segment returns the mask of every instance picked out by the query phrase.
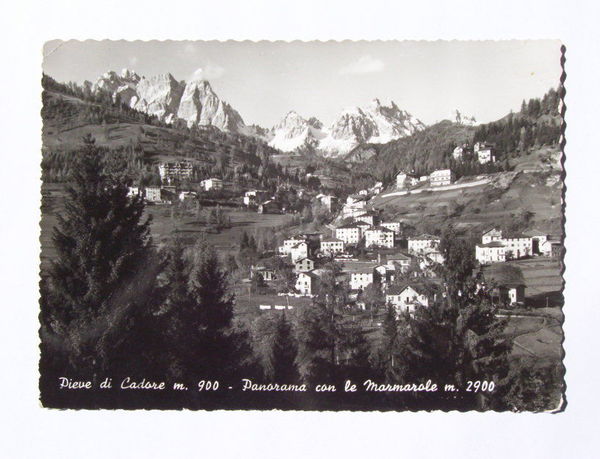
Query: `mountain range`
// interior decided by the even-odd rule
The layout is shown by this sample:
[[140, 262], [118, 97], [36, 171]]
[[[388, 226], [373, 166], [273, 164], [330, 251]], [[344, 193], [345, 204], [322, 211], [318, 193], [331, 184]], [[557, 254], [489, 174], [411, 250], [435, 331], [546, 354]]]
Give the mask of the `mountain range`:
[[315, 117], [305, 119], [294, 111], [288, 112], [282, 120], [270, 129], [245, 124], [240, 114], [230, 105], [219, 98], [206, 79], [193, 79], [187, 82], [177, 80], [169, 73], [157, 75], [149, 78], [141, 77], [133, 71], [125, 69], [120, 73], [109, 71], [99, 77], [94, 83], [86, 82], [88, 89], [95, 93], [101, 91], [108, 92], [114, 100], [146, 113], [151, 114], [168, 123], [182, 120], [189, 126], [213, 126], [223, 131], [249, 135], [262, 138], [272, 147], [284, 152], [307, 151], [330, 157], [337, 157], [345, 155], [359, 145], [367, 143], [380, 144], [408, 136], [425, 128], [424, 124], [407, 112], [402, 110], [393, 102], [383, 106], [377, 98], [364, 107], [355, 107], [342, 111], [328, 128]]

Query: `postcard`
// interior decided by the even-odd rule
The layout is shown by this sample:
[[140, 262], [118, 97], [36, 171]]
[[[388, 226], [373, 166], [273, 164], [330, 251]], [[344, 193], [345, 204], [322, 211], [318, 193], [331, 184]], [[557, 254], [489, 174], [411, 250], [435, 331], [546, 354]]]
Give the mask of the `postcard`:
[[314, 410], [323, 411], [476, 411], [559, 412], [566, 406], [563, 358], [564, 214], [565, 49], [558, 40], [281, 42], [275, 41], [54, 41], [45, 43], [42, 80], [41, 246], [39, 399], [44, 407], [66, 409]]

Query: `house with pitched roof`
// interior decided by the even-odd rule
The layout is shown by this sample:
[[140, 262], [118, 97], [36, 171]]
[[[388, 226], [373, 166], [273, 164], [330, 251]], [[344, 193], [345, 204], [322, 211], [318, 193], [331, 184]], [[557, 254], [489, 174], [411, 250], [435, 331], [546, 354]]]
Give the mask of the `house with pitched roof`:
[[319, 277], [315, 273], [311, 272], [302, 272], [298, 274], [298, 276], [295, 285], [295, 289], [301, 294], [307, 296], [316, 294], [316, 290], [319, 282]]
[[421, 284], [404, 284], [400, 285], [393, 285], [386, 290], [386, 304], [392, 305], [395, 309], [397, 313], [404, 312], [412, 313], [419, 306], [428, 307], [430, 303], [434, 298], [430, 289]]

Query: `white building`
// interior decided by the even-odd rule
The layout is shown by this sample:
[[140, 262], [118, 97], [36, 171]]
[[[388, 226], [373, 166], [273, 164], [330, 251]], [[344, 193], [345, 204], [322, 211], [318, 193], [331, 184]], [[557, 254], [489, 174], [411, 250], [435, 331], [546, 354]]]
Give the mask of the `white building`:
[[300, 272], [295, 284], [295, 289], [301, 294], [307, 296], [316, 294], [316, 290], [318, 282], [318, 277], [314, 273], [308, 272]]
[[531, 230], [529, 231], [525, 231], [523, 234], [528, 237], [531, 237], [532, 241], [532, 254], [543, 254], [542, 247], [543, 244], [551, 238], [548, 234], [538, 230]]
[[350, 273], [350, 286], [351, 290], [363, 290], [369, 285], [375, 283], [375, 271], [373, 267], [369, 270], [361, 271], [355, 271]]
[[191, 178], [193, 171], [193, 167], [190, 161], [179, 161], [177, 162], [172, 162], [160, 163], [158, 167], [161, 181], [165, 181], [170, 182], [175, 179], [182, 180], [186, 180]]
[[442, 170], [437, 170], [432, 172], [429, 176], [431, 186], [443, 186], [452, 184], [454, 181], [454, 174], [452, 170], [448, 169], [444, 169]]
[[402, 171], [397, 175], [396, 180], [396, 186], [399, 188], [407, 188], [415, 185], [419, 183], [419, 179], [415, 174], [407, 173]]
[[145, 190], [145, 199], [150, 202], [161, 202], [162, 200], [162, 195], [161, 188], [159, 187], [146, 187]]
[[141, 195], [141, 191], [139, 187], [128, 187], [128, 190], [127, 197], [132, 197]]
[[477, 153], [478, 162], [481, 164], [487, 164], [485, 163], [495, 162], [495, 156], [493, 155], [493, 151], [489, 148], [484, 149], [480, 150]]
[[416, 254], [429, 252], [438, 248], [441, 241], [440, 237], [424, 234], [419, 236], [408, 239], [408, 248], [409, 252]]
[[[504, 237], [501, 231], [494, 228], [483, 233], [482, 238], [482, 249], [485, 249], [488, 245], [496, 242], [501, 243], [504, 248], [504, 254], [495, 253], [500, 251], [496, 248], [493, 250], [482, 251], [481, 259], [492, 257], [494, 262], [499, 261], [505, 261], [507, 259], [517, 259], [533, 255], [533, 237], [524, 236]], [[499, 260], [496, 258], [502, 258], [503, 256], [505, 260]]]
[[378, 194], [382, 192], [383, 190], [383, 183], [381, 182], [377, 182], [374, 186], [370, 188], [370, 191], [374, 194]]
[[307, 242], [300, 242], [291, 248], [290, 253], [291, 259], [293, 263], [301, 259], [309, 257], [309, 247]]
[[532, 256], [533, 252], [533, 243], [530, 237], [520, 237], [515, 237], [503, 238], [502, 241], [504, 243], [506, 250], [506, 259], [517, 259], [525, 257]]
[[499, 241], [494, 241], [492, 242], [484, 243], [476, 245], [476, 251], [475, 256], [477, 260], [481, 264], [487, 264], [506, 261], [506, 248], [503, 242]]
[[197, 195], [195, 192], [189, 191], [181, 191], [178, 196], [179, 200], [182, 202], [183, 202], [190, 199], [194, 199], [198, 196]]
[[349, 283], [351, 290], [364, 290], [368, 285], [373, 284], [379, 285], [379, 277], [375, 269], [378, 265], [372, 262], [350, 261], [344, 263], [343, 270], [349, 277]]
[[347, 225], [336, 228], [335, 233], [335, 237], [340, 240], [347, 244], [358, 244], [361, 238], [362, 234], [361, 228], [354, 224], [352, 225]]
[[373, 247], [394, 248], [394, 232], [388, 228], [382, 227], [373, 227], [365, 231], [365, 247]]
[[477, 142], [474, 146], [474, 150], [477, 155], [478, 162], [481, 164], [484, 164], [495, 161], [495, 157], [493, 153], [493, 149], [492, 146], [484, 142]]
[[291, 254], [292, 248], [302, 242], [304, 242], [307, 240], [303, 237], [293, 237], [283, 241], [283, 245], [279, 247], [279, 253], [284, 254], [282, 255], [287, 255]]
[[483, 244], [487, 244], [491, 242], [501, 241], [502, 239], [502, 231], [495, 228], [493, 228], [483, 233], [482, 238], [482, 242]]
[[223, 189], [223, 182], [221, 179], [217, 178], [208, 178], [210, 179], [201, 180], [200, 185], [205, 191], [214, 190], [219, 190]]
[[430, 265], [434, 263], [437, 264], [443, 264], [445, 260], [443, 254], [437, 250], [435, 249], [424, 253], [424, 257], [426, 264], [427, 262], [426, 266], [432, 266]]
[[[345, 204], [342, 209], [342, 217], [347, 218], [349, 217], [354, 218], [365, 213], [366, 209], [366, 200], [353, 200]], [[347, 199], [350, 200], [350, 197]]]
[[386, 303], [392, 305], [395, 309], [397, 313], [408, 311], [410, 313], [414, 312], [415, 308], [419, 306], [429, 307], [429, 298], [426, 292], [415, 286], [407, 285], [405, 286], [393, 286], [388, 289], [386, 293]]
[[343, 240], [335, 238], [327, 238], [322, 240], [320, 244], [320, 248], [321, 252], [325, 255], [334, 255], [338, 254], [343, 253], [345, 249], [345, 245]]
[[244, 205], [248, 206], [259, 205], [257, 204], [266, 200], [270, 197], [270, 193], [268, 191], [260, 190], [250, 190], [245, 192], [243, 199]]
[[399, 235], [401, 231], [401, 223], [399, 222], [382, 222], [379, 226], [386, 228], [393, 231], [395, 235]]

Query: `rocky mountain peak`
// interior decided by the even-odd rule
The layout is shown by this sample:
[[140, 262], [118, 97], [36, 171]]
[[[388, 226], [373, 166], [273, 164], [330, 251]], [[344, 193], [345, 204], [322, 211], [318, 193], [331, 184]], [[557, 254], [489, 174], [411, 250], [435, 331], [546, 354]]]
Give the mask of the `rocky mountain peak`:
[[134, 71], [126, 68], [121, 69], [120, 79], [136, 83], [139, 82], [140, 78], [138, 74]]
[[294, 112], [289, 112], [282, 121], [272, 129], [273, 137], [270, 142], [271, 146], [286, 151], [291, 151], [301, 146], [311, 145], [315, 150], [327, 156], [339, 156], [347, 153], [360, 144], [373, 143], [385, 143], [412, 134], [418, 130], [423, 129], [424, 125], [407, 112], [399, 109], [392, 100], [389, 105], [383, 105], [379, 98], [374, 98], [364, 106], [360, 107], [356, 106], [344, 109], [326, 130], [317, 118], [311, 118], [307, 121]]
[[188, 126], [197, 125], [211, 125], [225, 131], [239, 132], [245, 126], [240, 114], [229, 105], [220, 100], [207, 80], [199, 78], [189, 82], [177, 81], [171, 73], [158, 74], [150, 77], [140, 76], [135, 72], [129, 69], [124, 69], [118, 74], [113, 71], [105, 72], [91, 87], [92, 91], [107, 91], [112, 94], [113, 100], [124, 103], [137, 110], [154, 115], [167, 122], [171, 122], [178, 118], [187, 122]]

